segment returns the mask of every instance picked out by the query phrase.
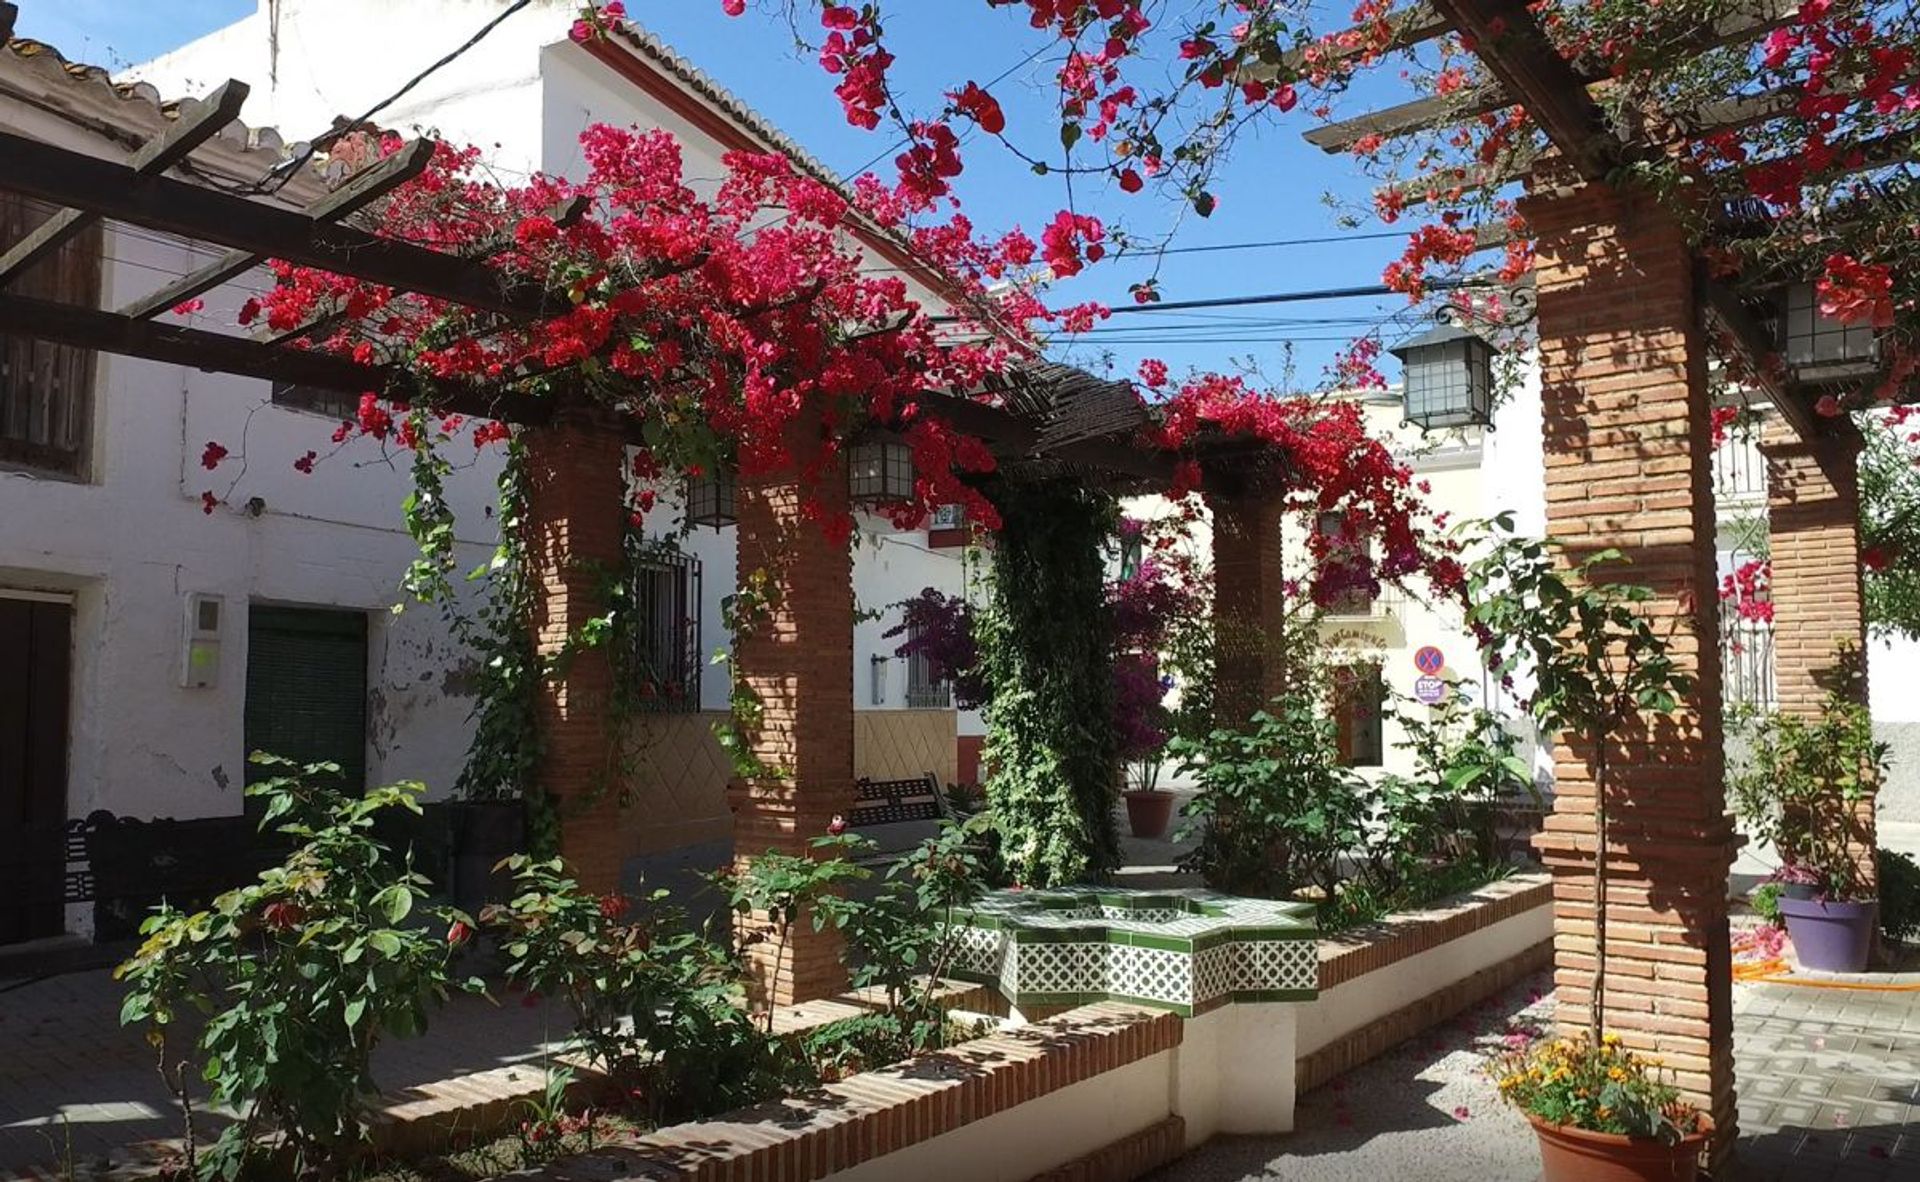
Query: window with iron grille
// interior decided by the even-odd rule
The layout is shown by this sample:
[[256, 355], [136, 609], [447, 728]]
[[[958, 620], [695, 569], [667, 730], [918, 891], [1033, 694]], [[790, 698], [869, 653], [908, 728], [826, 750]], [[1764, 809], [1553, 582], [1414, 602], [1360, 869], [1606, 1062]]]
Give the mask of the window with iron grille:
[[1352, 577], [1360, 579], [1360, 585], [1340, 587], [1325, 604], [1328, 613], [1337, 616], [1367, 616], [1373, 613], [1375, 597], [1371, 584], [1373, 560], [1369, 543], [1349, 528], [1345, 514], [1338, 510], [1319, 513], [1315, 521], [1315, 532], [1327, 541], [1323, 566], [1326, 570], [1351, 572]]
[[[93, 351], [0, 332], [0, 464], [85, 478], [90, 447], [96, 365]], [[19, 275], [8, 287], [11, 294], [90, 309], [99, 306], [103, 236], [98, 222], [71, 238]], [[0, 254], [27, 236], [54, 211], [51, 207], [0, 191]]]
[[315, 414], [337, 421], [354, 420], [358, 415], [360, 399], [358, 395], [340, 391], [277, 381], [272, 384], [271, 400], [274, 405]]
[[949, 708], [952, 704], [951, 685], [947, 680], [935, 679], [932, 662], [915, 644], [923, 630], [910, 624], [908, 632], [909, 653], [908, 657], [907, 704], [910, 708]]
[[669, 545], [630, 533], [627, 540], [628, 567], [626, 593], [630, 608], [622, 648], [626, 677], [639, 709], [656, 712], [694, 712], [700, 708], [701, 566], [698, 559]]

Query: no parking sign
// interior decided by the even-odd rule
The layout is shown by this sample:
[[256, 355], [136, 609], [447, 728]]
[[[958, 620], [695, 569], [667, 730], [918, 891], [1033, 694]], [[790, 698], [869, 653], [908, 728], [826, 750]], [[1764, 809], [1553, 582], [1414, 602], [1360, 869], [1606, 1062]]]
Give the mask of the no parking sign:
[[1418, 649], [1414, 656], [1414, 663], [1420, 672], [1430, 677], [1437, 676], [1444, 667], [1445, 661], [1443, 653], [1437, 647], [1429, 645]]

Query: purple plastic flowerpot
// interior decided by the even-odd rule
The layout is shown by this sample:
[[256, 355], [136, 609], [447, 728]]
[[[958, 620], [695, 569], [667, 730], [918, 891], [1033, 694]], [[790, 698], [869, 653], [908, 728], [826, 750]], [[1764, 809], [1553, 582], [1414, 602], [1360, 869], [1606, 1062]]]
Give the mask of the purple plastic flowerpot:
[[1877, 916], [1877, 900], [1850, 902], [1794, 899], [1783, 895], [1778, 900], [1780, 911], [1801, 964], [1807, 968], [1838, 972], [1861, 972], [1867, 968]]

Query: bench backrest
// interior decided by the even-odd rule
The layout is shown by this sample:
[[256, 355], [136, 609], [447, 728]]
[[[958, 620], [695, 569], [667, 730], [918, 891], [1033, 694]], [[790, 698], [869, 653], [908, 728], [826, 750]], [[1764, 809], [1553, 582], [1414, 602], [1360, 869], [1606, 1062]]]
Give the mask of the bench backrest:
[[874, 841], [877, 854], [890, 855], [907, 851], [939, 833], [942, 823], [952, 817], [937, 776], [930, 772], [920, 777], [898, 780], [857, 780], [855, 787], [855, 803], [847, 820], [849, 827]]

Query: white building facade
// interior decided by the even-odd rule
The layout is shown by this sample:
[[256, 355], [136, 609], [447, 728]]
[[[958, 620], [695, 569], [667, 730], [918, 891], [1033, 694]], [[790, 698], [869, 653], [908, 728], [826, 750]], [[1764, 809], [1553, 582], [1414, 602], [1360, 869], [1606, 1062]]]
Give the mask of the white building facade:
[[[105, 354], [90, 357], [0, 336], [7, 364], [0, 414], [0, 662], [12, 691], [0, 719], [5, 815], [21, 849], [0, 851], [0, 875], [42, 876], [60, 825], [104, 809], [120, 816], [190, 818], [239, 815], [250, 749], [336, 759], [357, 784], [418, 778], [442, 796], [464, 766], [477, 668], [436, 608], [401, 605], [400, 577], [418, 551], [403, 529], [401, 505], [410, 488], [406, 454], [371, 438], [331, 439], [353, 399]], [[243, 123], [284, 128], [287, 141], [324, 132], [342, 111], [363, 111], [507, 9], [507, 1], [266, 0], [246, 19], [117, 79], [66, 65], [50, 48], [17, 41], [0, 52], [0, 84], [43, 101], [0, 103], [0, 128], [117, 161], [174, 122], [160, 96], [203, 95], [231, 77], [251, 84]], [[533, 171], [580, 175], [579, 133], [594, 122], [666, 129], [682, 143], [690, 184], [712, 186], [728, 150], [783, 152], [822, 172], [802, 151], [658, 44], [637, 33], [584, 48], [568, 39], [575, 5], [535, 2], [380, 115], [382, 127], [479, 146], [507, 184]], [[728, 698], [722, 670], [701, 667], [726, 643], [720, 601], [734, 589], [733, 530], [694, 529], [680, 540], [660, 627], [687, 637], [682, 675], [700, 691], [645, 719], [653, 786], [635, 802], [635, 849], [648, 853], [726, 840], [725, 769], [707, 729]], [[855, 561], [860, 623], [855, 656], [863, 774], [955, 776], [959, 717], [884, 633], [899, 617], [891, 606], [929, 586], [960, 592], [966, 551], [961, 531], [896, 531], [882, 518], [862, 517]], [[112, 224], [81, 238], [62, 258], [83, 280], [60, 297], [117, 309], [210, 260], [210, 254], [163, 234]], [[462, 460], [449, 483], [463, 570], [490, 558], [499, 458], [489, 449]], [[278, 137], [237, 125], [194, 154], [196, 168], [228, 182], [258, 181], [290, 154]], [[206, 294], [203, 309], [158, 319], [233, 333], [241, 304], [272, 281], [260, 270]], [[914, 294], [936, 312], [948, 303], [938, 277], [877, 231], [858, 245], [903, 268]], [[0, 932], [0, 943], [87, 929], [85, 908], [40, 909]], [[0, 233], [22, 235], [50, 212], [4, 196]], [[324, 192], [304, 176], [281, 194], [293, 206]], [[679, 535], [674, 511], [659, 512], [648, 532]], [[208, 442], [229, 450], [209, 469]], [[295, 466], [317, 451], [311, 475]]]

